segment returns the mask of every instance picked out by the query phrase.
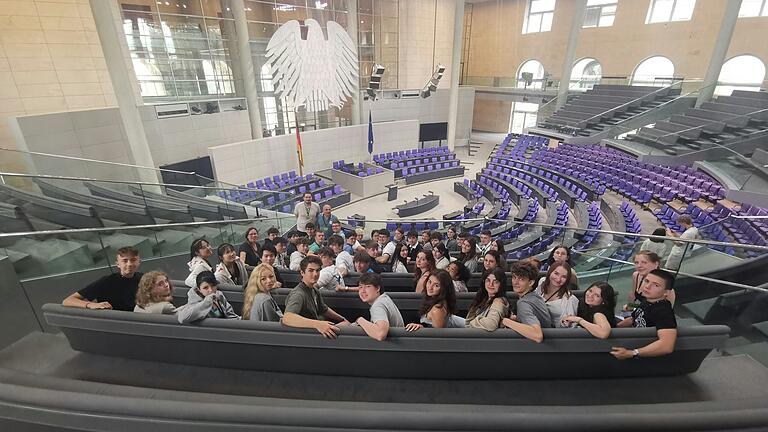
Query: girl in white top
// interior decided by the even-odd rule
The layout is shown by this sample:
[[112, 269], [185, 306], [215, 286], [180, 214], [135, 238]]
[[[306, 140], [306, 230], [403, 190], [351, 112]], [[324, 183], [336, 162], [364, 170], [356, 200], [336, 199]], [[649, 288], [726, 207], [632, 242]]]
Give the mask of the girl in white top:
[[392, 272], [397, 273], [408, 273], [407, 265], [407, 261], [409, 254], [409, 246], [405, 243], [398, 243], [396, 249], [396, 253], [394, 262], [392, 268]]
[[217, 280], [220, 284], [245, 285], [248, 279], [248, 274], [244, 265], [240, 260], [236, 253], [234, 246], [228, 243], [223, 243], [217, 248], [220, 262], [217, 266], [214, 274]]
[[208, 261], [208, 259], [212, 254], [212, 248], [208, 241], [203, 238], [198, 238], [193, 241], [190, 250], [190, 260], [188, 263], [188, 267], [190, 272], [189, 276], [185, 279], [185, 284], [192, 288], [196, 288], [196, 278], [198, 274], [204, 271], [212, 271], [212, 267]]
[[446, 246], [442, 243], [438, 243], [433, 247], [432, 252], [435, 259], [435, 265], [437, 269], [443, 270], [449, 265], [450, 261], [448, 257], [448, 252]]
[[[648, 238], [641, 244], [640, 250], [644, 250], [656, 253], [659, 257], [663, 257], [666, 251], [666, 245], [664, 239], [652, 239]], [[667, 231], [663, 228], [658, 228], [653, 231], [652, 235], [657, 236], [665, 236]]]
[[544, 281], [536, 290], [545, 300], [551, 316], [553, 327], [560, 327], [571, 326], [571, 322], [563, 321], [565, 317], [577, 314], [578, 304], [578, 300], [571, 292], [569, 288], [571, 275], [571, 267], [566, 263], [556, 262], [551, 265]]

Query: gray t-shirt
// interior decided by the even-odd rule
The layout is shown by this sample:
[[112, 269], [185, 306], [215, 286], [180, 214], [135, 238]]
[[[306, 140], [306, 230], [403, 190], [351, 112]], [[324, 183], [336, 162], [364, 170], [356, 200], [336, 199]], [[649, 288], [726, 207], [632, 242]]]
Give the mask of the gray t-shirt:
[[517, 320], [521, 323], [529, 325], [538, 325], [542, 328], [552, 328], [553, 326], [551, 315], [544, 298], [539, 294], [534, 291], [527, 293], [519, 299], [516, 306], [517, 310]]
[[254, 297], [250, 313], [250, 320], [259, 321], [267, 321], [278, 322], [282, 319], [283, 314], [275, 300], [270, 294], [259, 292]]
[[309, 319], [320, 320], [328, 309], [322, 297], [316, 289], [311, 287], [307, 287], [302, 281], [296, 287], [291, 290], [286, 299], [285, 306], [285, 313], [294, 313]]
[[404, 327], [404, 321], [399, 310], [387, 293], [380, 295], [371, 306], [370, 309], [371, 322], [375, 323], [378, 321], [387, 321], [391, 327]]

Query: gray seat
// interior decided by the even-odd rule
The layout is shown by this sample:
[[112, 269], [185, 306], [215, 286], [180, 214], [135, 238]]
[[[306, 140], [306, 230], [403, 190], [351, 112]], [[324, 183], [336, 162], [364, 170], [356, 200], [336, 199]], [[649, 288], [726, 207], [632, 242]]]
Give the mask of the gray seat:
[[119, 201], [123, 201], [138, 205], [146, 206], [147, 210], [153, 217], [179, 223], [194, 222], [194, 219], [190, 212], [189, 206], [177, 203], [170, 203], [149, 198], [145, 198], [121, 191], [92, 182], [84, 182], [84, 185], [90, 190], [93, 195], [104, 197]]
[[[25, 214], [68, 228], [89, 228], [104, 227], [104, 224], [93, 207], [39, 195], [6, 185], [0, 185], [0, 200], [13, 204], [21, 208]], [[39, 227], [46, 230], [49, 226]]]

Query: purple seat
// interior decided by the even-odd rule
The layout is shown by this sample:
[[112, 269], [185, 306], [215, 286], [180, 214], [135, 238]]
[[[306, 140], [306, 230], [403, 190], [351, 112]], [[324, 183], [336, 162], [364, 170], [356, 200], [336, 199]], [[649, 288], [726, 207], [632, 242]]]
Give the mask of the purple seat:
[[333, 193], [336, 194], [340, 194], [342, 191], [342, 189], [340, 185], [334, 185], [333, 189]]
[[321, 199], [321, 194], [319, 193], [315, 193], [314, 196], [314, 200], [316, 201], [320, 201]]

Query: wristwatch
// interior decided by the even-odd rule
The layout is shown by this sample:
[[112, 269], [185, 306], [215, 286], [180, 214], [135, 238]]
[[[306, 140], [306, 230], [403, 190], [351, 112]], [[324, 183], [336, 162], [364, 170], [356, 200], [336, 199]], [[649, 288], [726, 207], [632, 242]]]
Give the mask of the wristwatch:
[[632, 352], [632, 358], [635, 359], [636, 359], [640, 357], [640, 353], [638, 349], [633, 349]]

